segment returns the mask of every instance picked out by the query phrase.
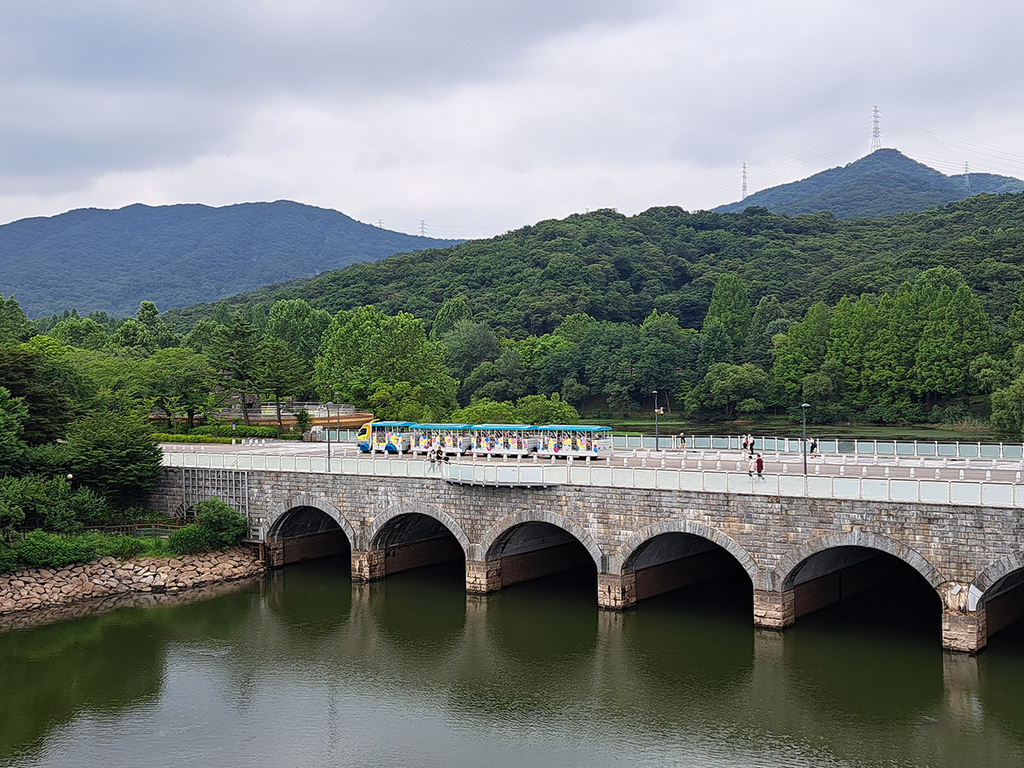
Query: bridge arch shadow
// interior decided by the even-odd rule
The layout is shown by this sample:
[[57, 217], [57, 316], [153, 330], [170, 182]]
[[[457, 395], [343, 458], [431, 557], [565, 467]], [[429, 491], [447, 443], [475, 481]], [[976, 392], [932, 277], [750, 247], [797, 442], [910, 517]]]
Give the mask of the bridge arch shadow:
[[263, 531], [267, 549], [267, 559], [272, 568], [308, 560], [330, 557], [350, 556], [352, 546], [355, 540], [354, 530], [343, 514], [333, 505], [321, 498], [299, 495], [275, 506], [264, 522]]
[[967, 608], [983, 612], [985, 617], [985, 631], [988, 638], [1024, 619], [1024, 551], [1018, 551], [999, 559], [985, 568], [974, 580], [969, 591]]
[[570, 570], [589, 570], [594, 576], [603, 569], [604, 554], [586, 530], [567, 517], [543, 510], [530, 510], [509, 515], [495, 523], [484, 535], [474, 550], [479, 559], [486, 561], [488, 569], [499, 575], [499, 583], [492, 584], [492, 588], [500, 588]]
[[364, 549], [374, 555], [375, 567], [374, 578], [380, 578], [390, 574], [457, 560], [465, 561], [470, 544], [467, 536], [459, 524], [450, 516], [439, 508], [427, 505], [392, 505], [376, 516], [364, 535]]
[[940, 621], [942, 602], [938, 587], [946, 581], [941, 573], [919, 553], [901, 543], [883, 536], [862, 531], [848, 531], [824, 536], [811, 540], [784, 557], [770, 576], [770, 583], [792, 599], [793, 620], [852, 598], [871, 599], [877, 616], [893, 622], [899, 622], [910, 618], [912, 614], [920, 614], [921, 620]]
[[760, 570], [751, 556], [731, 538], [719, 531], [699, 522], [682, 519], [662, 522], [645, 527], [629, 538], [609, 561], [609, 573], [629, 578], [633, 586], [634, 599], [638, 601], [703, 582], [723, 580], [736, 583], [736, 588], [752, 595], [752, 586], [759, 583]]

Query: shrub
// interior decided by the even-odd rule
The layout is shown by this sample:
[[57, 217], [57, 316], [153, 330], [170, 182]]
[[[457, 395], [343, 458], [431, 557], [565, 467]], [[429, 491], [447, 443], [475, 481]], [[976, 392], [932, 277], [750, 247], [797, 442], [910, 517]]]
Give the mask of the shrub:
[[261, 438], [275, 438], [277, 434], [276, 427], [264, 426], [248, 426], [225, 424], [215, 424], [196, 427], [191, 430], [191, 435], [202, 435], [232, 438], [254, 437]]
[[182, 434], [154, 433], [153, 437], [159, 442], [192, 443], [225, 444], [230, 444], [233, 438], [223, 437], [217, 437], [200, 434]]
[[205, 528], [196, 524], [191, 524], [173, 532], [170, 536], [167, 543], [169, 550], [176, 555], [191, 554], [206, 551], [214, 547], [211, 535]]
[[146, 553], [149, 548], [146, 541], [139, 537], [124, 535], [107, 535], [100, 534], [95, 535], [97, 556], [111, 556], [123, 560], [131, 559]]
[[15, 542], [11, 548], [23, 566], [36, 567], [59, 568], [73, 563], [88, 562], [97, 556], [96, 546], [90, 542], [88, 537], [68, 537], [50, 533], [38, 529], [30, 532], [22, 539]]
[[219, 499], [215, 497], [195, 505], [195, 509], [198, 523], [207, 531], [214, 547], [227, 548], [237, 544], [248, 532], [248, 521], [233, 508]]
[[0, 542], [0, 573], [18, 570], [21, 566], [20, 560], [12, 548]]

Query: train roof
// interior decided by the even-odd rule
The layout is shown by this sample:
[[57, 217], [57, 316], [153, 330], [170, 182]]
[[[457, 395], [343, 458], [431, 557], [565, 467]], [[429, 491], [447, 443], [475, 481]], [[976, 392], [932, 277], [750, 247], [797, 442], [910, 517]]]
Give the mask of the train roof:
[[406, 428], [416, 426], [416, 422], [398, 421], [375, 421], [369, 424], [372, 428], [383, 427], [397, 427]]
[[598, 432], [611, 431], [611, 427], [591, 425], [546, 425], [535, 428], [541, 431], [563, 431], [586, 432]]
[[469, 427], [474, 430], [513, 431], [524, 431], [537, 429], [537, 427], [533, 425], [513, 424], [477, 424]]
[[429, 424], [417, 423], [411, 426], [415, 429], [443, 429], [447, 430], [466, 429], [471, 427], [472, 425], [468, 424], [454, 423], [443, 423]]

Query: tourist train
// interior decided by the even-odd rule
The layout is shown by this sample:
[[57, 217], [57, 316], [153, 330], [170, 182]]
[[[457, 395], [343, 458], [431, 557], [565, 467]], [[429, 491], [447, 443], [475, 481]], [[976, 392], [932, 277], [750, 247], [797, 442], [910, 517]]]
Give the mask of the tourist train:
[[451, 423], [424, 424], [404, 421], [373, 421], [362, 425], [357, 434], [357, 444], [362, 452], [426, 454], [439, 451], [447, 455], [459, 455], [519, 457], [535, 453], [542, 456], [565, 457], [592, 457], [611, 450], [611, 427], [584, 425], [459, 424]]

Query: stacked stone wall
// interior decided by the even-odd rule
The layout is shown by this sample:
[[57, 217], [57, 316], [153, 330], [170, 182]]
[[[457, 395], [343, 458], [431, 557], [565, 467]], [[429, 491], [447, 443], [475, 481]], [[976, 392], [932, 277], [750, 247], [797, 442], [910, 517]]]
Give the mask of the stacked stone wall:
[[143, 558], [123, 562], [109, 556], [95, 561], [53, 569], [40, 568], [0, 575], [0, 615], [67, 605], [83, 601], [131, 593], [178, 592], [214, 583], [236, 580], [260, 574], [266, 566], [247, 548], [237, 548], [226, 552], [206, 553], [169, 559]]

